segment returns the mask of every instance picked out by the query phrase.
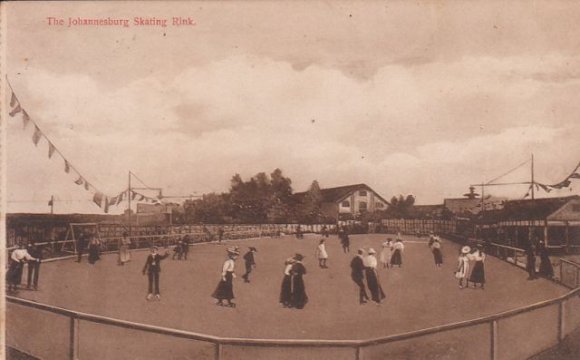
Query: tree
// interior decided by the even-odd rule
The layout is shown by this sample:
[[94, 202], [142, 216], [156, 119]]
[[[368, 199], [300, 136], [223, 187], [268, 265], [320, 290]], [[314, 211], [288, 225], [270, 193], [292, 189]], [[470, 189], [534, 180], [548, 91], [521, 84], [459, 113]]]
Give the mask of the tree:
[[321, 208], [323, 199], [321, 190], [318, 182], [314, 180], [311, 185], [308, 192], [305, 195], [303, 199], [301, 204], [298, 205], [298, 217], [300, 222], [313, 223], [320, 222], [322, 218], [322, 213]]
[[402, 194], [397, 197], [393, 196], [391, 199], [390, 204], [387, 210], [387, 213], [389, 217], [401, 218], [405, 218], [409, 216], [409, 213], [415, 202], [415, 197], [412, 195], [403, 196]]

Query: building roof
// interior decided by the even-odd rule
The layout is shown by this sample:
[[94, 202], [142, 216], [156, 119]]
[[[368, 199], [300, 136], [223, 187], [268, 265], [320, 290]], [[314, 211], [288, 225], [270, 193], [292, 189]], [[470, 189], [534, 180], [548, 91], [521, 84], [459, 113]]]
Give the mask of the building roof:
[[[460, 214], [469, 213], [476, 214], [480, 212], [481, 210], [482, 199], [479, 198], [448, 198], [444, 200], [444, 206], [454, 214]], [[504, 197], [496, 197], [492, 196], [483, 199], [483, 202], [486, 210], [496, 209], [501, 207], [501, 203], [505, 202], [508, 199]]]
[[443, 204], [438, 204], [436, 205], [414, 205], [410, 208], [409, 213], [410, 217], [419, 219], [424, 218], [437, 218], [441, 216], [445, 207]]
[[[337, 187], [321, 189], [322, 201], [325, 202], [332, 202], [336, 203], [341, 201], [353, 192], [360, 190], [365, 190], [373, 192], [379, 199], [389, 205], [389, 202], [383, 198], [375, 191], [367, 185], [363, 183], [359, 184], [349, 185]], [[294, 197], [301, 200], [309, 191], [294, 193]]]
[[500, 210], [490, 211], [485, 211], [479, 219], [480, 222], [485, 223], [493, 223], [501, 221], [541, 220], [544, 220], [561, 208], [571, 200], [580, 199], [580, 196], [576, 195], [573, 196], [535, 199], [517, 200], [508, 201], [504, 204], [504, 208]]

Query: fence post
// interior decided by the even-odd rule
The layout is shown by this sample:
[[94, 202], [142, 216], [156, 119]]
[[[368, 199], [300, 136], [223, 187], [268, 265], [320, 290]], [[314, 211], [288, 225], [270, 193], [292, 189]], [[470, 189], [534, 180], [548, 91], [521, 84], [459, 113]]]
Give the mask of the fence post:
[[361, 360], [363, 359], [362, 354], [362, 348], [360, 346], [356, 346], [355, 349], [355, 360]]
[[74, 316], [70, 316], [70, 328], [69, 335], [70, 333], [69, 342], [69, 357], [71, 360], [75, 360], [79, 359], [79, 319]]
[[491, 322], [490, 327], [491, 332], [490, 336], [491, 344], [490, 359], [493, 360], [497, 360], [498, 358], [498, 327], [497, 320], [495, 320]]
[[222, 348], [221, 343], [217, 342], [215, 344], [215, 352], [214, 359], [216, 360], [220, 360], [221, 358], [222, 352]]
[[559, 304], [559, 308], [558, 335], [558, 342], [560, 342], [564, 339], [565, 329], [565, 307], [564, 307], [566, 300], [562, 300]]

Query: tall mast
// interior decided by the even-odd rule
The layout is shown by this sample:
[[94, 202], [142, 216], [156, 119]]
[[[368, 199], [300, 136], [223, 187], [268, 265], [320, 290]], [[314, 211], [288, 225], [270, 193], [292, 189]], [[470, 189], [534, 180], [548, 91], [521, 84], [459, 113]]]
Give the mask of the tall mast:
[[532, 152], [531, 157], [531, 186], [532, 188], [531, 193], [531, 197], [533, 201], [535, 198], [535, 193], [534, 186], [535, 188], [534, 173], [534, 156]]
[[129, 238], [131, 235], [131, 199], [132, 195], [131, 188], [131, 171], [129, 171], [128, 176], [128, 212], [127, 212], [128, 222]]

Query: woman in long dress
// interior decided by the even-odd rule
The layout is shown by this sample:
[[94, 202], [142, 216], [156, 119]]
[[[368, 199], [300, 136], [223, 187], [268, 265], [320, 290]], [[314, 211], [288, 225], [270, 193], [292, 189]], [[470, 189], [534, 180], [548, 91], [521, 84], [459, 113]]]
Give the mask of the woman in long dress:
[[394, 249], [392, 254], [390, 264], [391, 262], [391, 267], [397, 266], [401, 267], [402, 265], [402, 253], [404, 249], [404, 246], [402, 241], [399, 237], [395, 242], [393, 246], [393, 250]]
[[[238, 249], [233, 247], [227, 248], [228, 257], [225, 261], [222, 268], [221, 279], [212, 295], [212, 296], [218, 300], [217, 305], [222, 306], [235, 307], [236, 305], [231, 301], [234, 299], [233, 284], [233, 280], [235, 277], [234, 269], [235, 261], [239, 255]], [[224, 305], [223, 300], [227, 300], [227, 304]]]
[[391, 258], [392, 254], [392, 240], [389, 238], [387, 241], [382, 244], [382, 249], [379, 258], [381, 264], [382, 264], [383, 268], [388, 268], [389, 266], [389, 262]]
[[93, 235], [89, 243], [89, 253], [88, 260], [90, 264], [93, 264], [100, 259], [100, 242], [97, 237]]
[[[455, 272], [455, 276], [459, 281], [459, 288], [463, 289], [464, 280], [467, 280], [469, 269], [469, 260], [468, 255], [471, 250], [469, 246], [463, 246], [461, 250], [460, 249], [460, 254], [458, 258], [458, 263], [457, 268]], [[467, 281], [466, 284], [467, 286]]]
[[435, 236], [430, 246], [434, 257], [434, 260], [436, 267], [441, 267], [443, 263], [443, 258], [441, 250], [441, 244], [440, 240], [438, 236]]
[[554, 272], [553, 267], [546, 248], [543, 242], [540, 242], [539, 246], [538, 247], [538, 251], [540, 258], [540, 260], [539, 275], [547, 278], [551, 278], [554, 276]]
[[363, 262], [365, 267], [365, 276], [367, 281], [367, 285], [371, 293], [371, 299], [379, 305], [386, 297], [378, 279], [377, 270], [377, 260], [375, 256], [376, 252], [373, 248], [368, 249], [368, 254], [365, 258]]
[[475, 252], [471, 255], [471, 259], [475, 261], [475, 263], [471, 272], [468, 283], [471, 282], [473, 283], [473, 287], [476, 288], [477, 284], [480, 284], [482, 289], [484, 288], [485, 280], [485, 272], [484, 263], [486, 256], [482, 249], [478, 246]]
[[296, 254], [294, 258], [295, 262], [292, 266], [291, 271], [292, 295], [291, 293], [292, 303], [292, 307], [299, 309], [303, 309], [308, 301], [308, 297], [306, 293], [303, 277], [306, 273], [306, 269], [303, 264], [302, 261], [304, 257], [300, 254]]
[[290, 258], [285, 261], [284, 276], [282, 281], [279, 302], [285, 307], [292, 307], [292, 278], [291, 273], [292, 267], [295, 262], [293, 258]]
[[328, 254], [326, 250], [325, 243], [325, 239], [321, 239], [318, 246], [317, 247], [316, 252], [316, 256], [318, 259], [319, 263], [319, 267], [324, 269], [328, 268], [326, 263], [328, 258]]
[[119, 265], [123, 265], [131, 260], [131, 255], [129, 249], [131, 242], [130, 238], [129, 238], [127, 233], [123, 233], [123, 235], [119, 242], [119, 256], [118, 263]]

